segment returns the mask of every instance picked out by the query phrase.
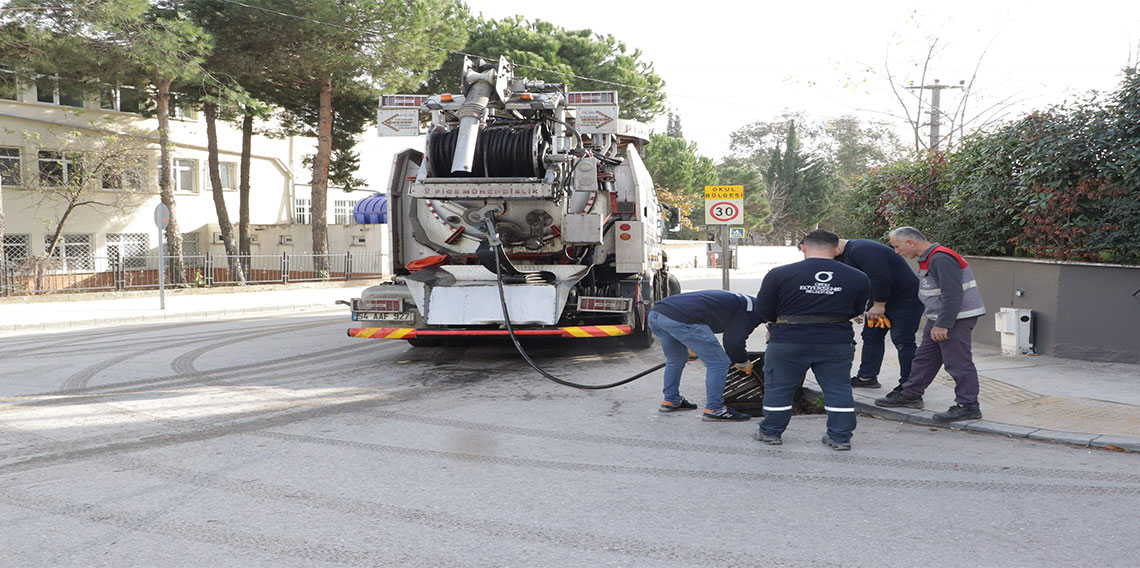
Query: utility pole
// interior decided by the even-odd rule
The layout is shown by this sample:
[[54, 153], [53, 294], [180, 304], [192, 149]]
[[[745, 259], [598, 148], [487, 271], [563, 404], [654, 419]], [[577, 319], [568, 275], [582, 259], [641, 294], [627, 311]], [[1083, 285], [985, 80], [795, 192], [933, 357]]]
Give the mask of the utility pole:
[[959, 81], [959, 85], [941, 85], [939, 80], [935, 79], [932, 85], [912, 86], [905, 87], [909, 89], [931, 90], [930, 114], [929, 149], [933, 151], [937, 150], [940, 142], [940, 119], [941, 115], [940, 106], [940, 92], [944, 89], [964, 89], [964, 81]]

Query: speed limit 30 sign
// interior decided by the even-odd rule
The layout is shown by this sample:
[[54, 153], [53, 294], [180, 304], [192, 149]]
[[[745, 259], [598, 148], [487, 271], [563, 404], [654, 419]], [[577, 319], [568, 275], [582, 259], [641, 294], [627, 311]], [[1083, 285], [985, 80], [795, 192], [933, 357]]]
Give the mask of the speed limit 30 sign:
[[705, 186], [705, 214], [706, 224], [743, 224], [743, 185], [728, 185], [726, 186]]

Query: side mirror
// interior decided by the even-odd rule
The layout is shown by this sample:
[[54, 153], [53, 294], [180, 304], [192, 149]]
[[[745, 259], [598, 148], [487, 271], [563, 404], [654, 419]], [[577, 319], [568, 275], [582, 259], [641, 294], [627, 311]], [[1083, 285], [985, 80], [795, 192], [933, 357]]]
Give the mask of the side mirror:
[[666, 229], [670, 232], [677, 232], [681, 230], [680, 211], [678, 207], [669, 205], [662, 205], [666, 210]]

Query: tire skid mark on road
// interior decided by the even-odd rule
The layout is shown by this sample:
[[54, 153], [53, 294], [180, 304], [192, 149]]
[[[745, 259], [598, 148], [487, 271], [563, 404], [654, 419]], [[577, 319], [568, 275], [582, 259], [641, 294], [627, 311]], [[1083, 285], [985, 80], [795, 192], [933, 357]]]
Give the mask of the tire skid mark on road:
[[411, 566], [450, 565], [449, 562], [436, 563], [418, 554], [396, 552], [391, 547], [375, 550], [365, 550], [330, 544], [326, 541], [301, 540], [295, 537], [287, 538], [264, 534], [118, 511], [96, 503], [72, 502], [54, 497], [0, 488], [0, 501], [19, 507], [66, 518], [114, 527], [125, 530], [253, 551], [264, 557], [283, 557], [289, 559], [302, 559], [315, 562], [359, 566], [403, 565]]
[[[235, 331], [226, 329], [202, 331], [194, 334], [174, 334], [164, 328], [152, 330], [152, 333], [141, 338], [121, 338], [113, 342], [90, 344], [78, 343], [61, 348], [55, 351], [42, 351], [34, 353], [20, 354], [27, 358], [48, 358], [73, 355], [77, 350], [81, 350], [85, 353], [120, 353], [125, 347], [132, 348], [144, 348], [151, 345], [164, 345], [170, 342], [171, 338], [205, 340], [249, 333], [249, 331]], [[318, 324], [310, 322], [302, 323], [293, 323], [256, 327], [251, 329], [263, 330], [278, 329], [287, 331], [291, 328], [297, 328], [302, 329], [317, 326], [333, 325], [341, 322], [331, 322]], [[142, 334], [138, 329], [134, 333]]]
[[757, 482], [809, 483], [830, 486], [868, 487], [927, 490], [958, 490], [976, 492], [1019, 493], [1040, 493], [1074, 495], [1124, 496], [1140, 496], [1140, 486], [1132, 487], [1089, 485], [1072, 485], [971, 481], [949, 481], [918, 479], [894, 479], [801, 474], [787, 474], [698, 470], [581, 463], [523, 458], [503, 457], [405, 447], [275, 432], [259, 431], [256, 436], [291, 441], [350, 448], [369, 452], [493, 465], [587, 473], [634, 475], [661, 477]]
[[247, 479], [233, 479], [214, 474], [156, 463], [149, 460], [127, 457], [119, 457], [106, 463], [117, 468], [128, 468], [141, 474], [197, 488], [222, 492], [250, 499], [259, 504], [286, 504], [374, 519], [378, 517], [437, 530], [462, 532], [500, 539], [531, 542], [652, 561], [690, 562], [694, 564], [737, 564], [741, 558], [748, 558], [750, 563], [797, 567], [839, 566], [823, 562], [759, 555], [754, 552], [727, 551], [723, 549], [703, 549], [686, 545], [662, 547], [660, 543], [588, 532], [563, 530], [513, 522], [469, 517], [459, 514], [343, 497], [331, 494], [319, 493], [294, 486]]
[[[118, 407], [112, 404], [128, 397], [109, 395], [83, 398], [84, 404], [97, 404], [113, 413], [134, 418], [142, 418], [149, 422], [165, 423], [172, 431], [150, 436], [168, 435], [187, 435], [202, 429], [219, 427], [225, 424], [212, 419], [209, 423], [188, 419], [167, 418], [136, 410]], [[102, 435], [66, 441], [58, 441], [45, 436], [41, 436], [47, 443], [29, 447], [25, 446], [20, 452], [13, 452], [5, 455], [10, 461], [39, 456], [45, 454], [76, 452], [92, 447], [110, 445], [122, 441], [123, 433], [111, 433]], [[244, 391], [263, 400], [271, 400], [274, 405], [243, 413], [228, 415], [235, 422], [301, 406], [314, 406], [331, 401], [335, 403], [348, 398], [341, 394], [330, 394], [284, 400], [260, 389]], [[403, 379], [404, 386], [415, 385], [410, 389], [386, 391], [392, 401], [412, 400], [418, 396], [407, 397], [403, 393], [412, 391], [438, 393], [464, 388], [465, 384], [435, 385], [425, 385], [412, 375]], [[337, 366], [321, 367], [322, 372], [356, 371], [365, 372], [367, 368], [352, 362]], [[516, 365], [511, 361], [503, 361], [490, 370], [502, 370]], [[151, 395], [154, 391], [127, 392], [132, 399], [136, 394]], [[380, 348], [386, 350], [398, 348], [398, 344], [390, 344]], [[225, 387], [227, 383], [216, 381], [210, 386]], [[257, 377], [244, 374], [240, 378], [245, 381]], [[330, 356], [327, 360], [343, 360], [339, 355], [335, 357]], [[276, 373], [276, 369], [265, 369], [266, 373]], [[375, 394], [375, 387], [369, 387], [369, 394]], [[31, 403], [21, 406], [36, 406]]]
[[244, 413], [230, 415], [231, 421], [223, 423], [210, 422], [206, 427], [190, 429], [181, 432], [156, 434], [133, 440], [123, 441], [121, 435], [110, 442], [62, 451], [51, 451], [32, 457], [0, 465], [0, 472], [18, 472], [104, 456], [171, 446], [214, 439], [288, 425], [308, 420], [368, 409], [380, 405], [414, 399], [431, 391], [416, 389], [409, 389], [401, 391], [384, 393], [371, 393], [347, 397], [323, 397], [335, 402], [314, 407], [320, 397], [287, 401], [270, 407]]
[[[168, 387], [197, 384], [181, 375], [174, 374], [158, 377], [136, 379], [79, 388], [69, 391], [62, 397], [57, 391], [9, 397], [0, 397], [0, 403], [11, 403], [15, 406], [47, 406], [59, 404], [71, 404], [81, 396], [83, 401], [96, 400], [102, 396], [146, 393], [149, 390], [129, 390], [140, 387], [155, 386]], [[276, 359], [272, 363], [256, 362], [212, 369], [204, 372], [219, 378], [238, 376], [257, 378], [264, 374], [277, 372], [281, 368], [297, 369], [303, 367], [322, 364], [328, 361], [343, 360], [347, 354], [369, 354], [368, 345], [356, 344], [335, 348], [303, 353], [289, 357]], [[249, 370], [260, 371], [255, 373], [245, 374]]]
[[[149, 436], [143, 440], [171, 437], [184, 437], [189, 442], [198, 441], [198, 434], [209, 431], [204, 439], [219, 437], [212, 432], [232, 426], [243, 428], [247, 420], [272, 419], [266, 415], [308, 406], [313, 413], [312, 418], [324, 416], [321, 409], [336, 407], [343, 403], [357, 404], [356, 401], [377, 400], [376, 404], [365, 404], [365, 409], [382, 404], [411, 401], [425, 395], [462, 389], [466, 386], [461, 383], [439, 386], [423, 387], [415, 376], [404, 377], [404, 388], [378, 393], [371, 386], [366, 394], [348, 395], [336, 393], [284, 400], [274, 396], [271, 404], [247, 412], [228, 415], [230, 421], [222, 423], [213, 420], [208, 422], [160, 417], [150, 414], [111, 405], [118, 399], [106, 400], [122, 393], [84, 398], [84, 404], [100, 403], [113, 413], [141, 418], [171, 426], [173, 431]], [[121, 447], [128, 451], [139, 449], [133, 446], [123, 446], [122, 433], [112, 434], [62, 442], [55, 441], [32, 448], [27, 448], [19, 454], [9, 455], [10, 465], [38, 460], [42, 461], [51, 456], [80, 456], [90, 450]], [[363, 369], [360, 364], [351, 362], [338, 366], [321, 368], [323, 372]], [[510, 368], [517, 364], [512, 361], [503, 361], [492, 367], [492, 371]], [[334, 408], [328, 415], [360, 413], [363, 409], [338, 411]], [[126, 393], [132, 396], [153, 394], [153, 390]], [[342, 355], [330, 355], [327, 360], [343, 360]], [[399, 348], [396, 343], [381, 347], [385, 350]], [[255, 393], [264, 399], [268, 394], [259, 390]], [[250, 380], [251, 375], [241, 374], [239, 379]], [[67, 403], [67, 399], [56, 398], [51, 401]], [[226, 386], [225, 383], [216, 382], [213, 386]], [[9, 466], [0, 464], [0, 471]], [[37, 406], [31, 402], [22, 406]], [[273, 374], [275, 369], [265, 370]]]
[[[299, 329], [307, 329], [312, 326], [308, 324], [294, 324], [282, 329], [247, 331], [243, 330], [238, 339], [222, 341], [203, 346], [181, 354], [172, 361], [170, 366], [173, 371], [181, 376], [186, 377], [193, 382], [201, 382], [210, 379], [211, 371], [198, 371], [193, 364], [196, 359], [209, 352], [231, 346], [238, 343], [256, 340], [279, 334], [292, 328]], [[343, 326], [342, 322], [330, 322], [322, 325], [330, 325], [339, 324]]]
[[[95, 375], [116, 365], [142, 355], [152, 355], [156, 350], [152, 348], [143, 347], [134, 351], [91, 365], [72, 374], [58, 389], [58, 394], [68, 394], [83, 388]], [[211, 334], [207, 337], [198, 336], [172, 341], [166, 338], [157, 341], [162, 346], [157, 350], [163, 350], [216, 339], [220, 337], [229, 338], [237, 337], [241, 338], [230, 343], [235, 343], [249, 339], [257, 339], [265, 335], [250, 336], [248, 331], [227, 331]], [[311, 325], [292, 324], [275, 327], [264, 334], [281, 333], [286, 333], [294, 329], [307, 329]], [[141, 343], [132, 343], [130, 347], [140, 347]], [[122, 345], [116, 351], [122, 351]]]
[[[91, 343], [123, 335], [137, 334], [142, 332], [136, 324], [113, 327], [114, 328], [98, 329], [94, 328], [53, 332], [34, 335], [25, 338], [21, 336], [0, 337], [0, 355], [30, 355], [42, 350], [61, 348], [65, 349], [86, 346]], [[164, 330], [218, 323], [214, 321], [196, 321], [192, 322], [169, 323], [162, 326]], [[35, 347], [20, 347], [29, 344]], [[17, 349], [6, 349], [12, 345]]]
[[557, 440], [595, 443], [647, 449], [662, 449], [726, 455], [760, 456], [795, 461], [834, 463], [891, 468], [1006, 475], [1021, 477], [1067, 479], [1140, 484], [1140, 475], [1135, 474], [1041, 468], [971, 464], [957, 461], [945, 462], [850, 455], [809, 453], [763, 447], [749, 448], [630, 438], [492, 424], [381, 410], [372, 410], [370, 415], [392, 420], [452, 428]]

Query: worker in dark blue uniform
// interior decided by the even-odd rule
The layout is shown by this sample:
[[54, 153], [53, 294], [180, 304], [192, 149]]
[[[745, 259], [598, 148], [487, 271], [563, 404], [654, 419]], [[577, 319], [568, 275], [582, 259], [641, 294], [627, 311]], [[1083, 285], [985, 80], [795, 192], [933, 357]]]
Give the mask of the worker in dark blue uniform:
[[[655, 304], [648, 317], [649, 327], [659, 341], [666, 357], [663, 395], [664, 399], [659, 408], [660, 413], [694, 409], [698, 407], [680, 395], [679, 388], [682, 373], [692, 351], [706, 366], [706, 402], [702, 418], [706, 421], [748, 421], [751, 416], [725, 406], [724, 394], [727, 372], [733, 364], [744, 373], [752, 373], [752, 364], [746, 350], [746, 339], [762, 321], [756, 310], [755, 298], [738, 293], [720, 290], [704, 290], [668, 296]], [[716, 337], [716, 333], [723, 333], [723, 348]]]
[[764, 417], [754, 438], [766, 444], [779, 445], [792, 414], [794, 395], [803, 383], [807, 371], [811, 369], [824, 396], [824, 407], [827, 414], [827, 431], [821, 441], [836, 450], [848, 450], [856, 421], [853, 397], [849, 376], [854, 357], [854, 334], [850, 320], [866, 312], [871, 292], [871, 284], [866, 274], [835, 260], [839, 238], [833, 233], [821, 229], [806, 234], [801, 244], [805, 260], [773, 269], [764, 278], [757, 298], [759, 315], [766, 321], [770, 335], [764, 361], [765, 388], [763, 402]]
[[888, 333], [896, 349], [901, 378], [894, 390], [898, 391], [909, 376], [917, 345], [916, 336], [924, 309], [918, 295], [919, 281], [904, 259], [886, 244], [866, 239], [839, 239], [839, 254], [834, 258], [867, 274], [872, 286], [872, 304], [867, 311], [861, 335], [862, 343], [858, 371], [851, 378], [852, 388], [881, 388], [878, 378], [885, 352], [885, 339]]

